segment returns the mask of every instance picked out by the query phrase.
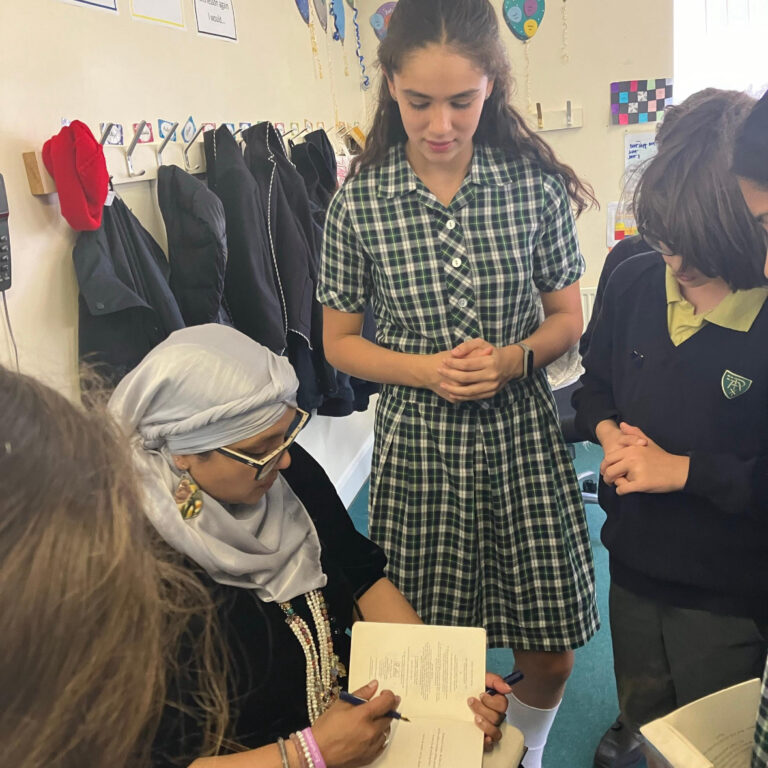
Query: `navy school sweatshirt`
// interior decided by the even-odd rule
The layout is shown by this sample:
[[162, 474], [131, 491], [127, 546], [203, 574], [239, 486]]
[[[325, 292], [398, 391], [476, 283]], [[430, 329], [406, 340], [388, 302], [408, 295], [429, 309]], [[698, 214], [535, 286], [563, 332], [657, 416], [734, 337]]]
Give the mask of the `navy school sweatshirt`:
[[577, 428], [592, 436], [598, 422], [610, 418], [637, 426], [666, 451], [691, 456], [688, 481], [682, 491], [664, 494], [636, 493], [620, 497], [600, 480], [599, 499], [607, 517], [600, 536], [610, 554], [611, 577], [617, 584], [637, 594], [672, 605], [767, 620], [768, 609], [768, 302], [764, 305], [748, 333], [734, 331], [709, 323], [676, 348], [668, 333], [664, 262], [657, 253], [637, 255], [618, 267], [607, 285], [605, 298], [584, 363], [581, 387], [574, 395]]

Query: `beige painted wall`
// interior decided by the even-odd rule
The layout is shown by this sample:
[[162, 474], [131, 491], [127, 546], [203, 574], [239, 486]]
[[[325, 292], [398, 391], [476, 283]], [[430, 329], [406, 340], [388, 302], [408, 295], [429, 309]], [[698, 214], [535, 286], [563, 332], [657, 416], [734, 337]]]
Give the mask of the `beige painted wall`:
[[[10, 223], [13, 254], [13, 285], [7, 296], [23, 371], [41, 376], [62, 390], [70, 389], [76, 367], [77, 290], [70, 257], [75, 234], [60, 216], [56, 197], [35, 198], [30, 195], [20, 153], [41, 147], [44, 141], [59, 130], [61, 117], [80, 118], [97, 133], [99, 121], [116, 120], [126, 127], [139, 120], [171, 119], [184, 122], [191, 113], [196, 122], [323, 120], [327, 126], [335, 122], [334, 95], [342, 121], [363, 121], [365, 109], [351, 37], [344, 48], [324, 37], [316, 25], [323, 79], [315, 78], [309, 31], [291, 0], [235, 0], [238, 43], [197, 36], [192, 0], [182, 0], [188, 29], [182, 31], [131, 19], [128, 0], [118, 0], [119, 15], [70, 5], [54, 0], [1, 1], [0, 6], [0, 173], [4, 174], [11, 212]], [[120, 188], [120, 194], [160, 242], [164, 244], [164, 232], [155, 201], [154, 183], [141, 182]], [[12, 361], [5, 321], [0, 318], [0, 364]], [[110, 168], [121, 163], [114, 150], [107, 151]], [[138, 149], [136, 158], [151, 161], [150, 149]]]
[[[585, 213], [578, 222], [580, 241], [587, 263], [587, 271], [582, 281], [583, 286], [596, 285], [606, 252], [606, 203], [618, 200], [623, 172], [624, 135], [627, 128], [609, 125], [609, 82], [673, 76], [673, 0], [548, 0], [545, 17], [539, 31], [528, 44], [528, 67], [526, 61], [524, 45], [513, 36], [499, 14], [503, 37], [507, 45], [517, 84], [516, 106], [525, 113], [529, 103], [541, 102], [543, 110], [564, 110], [566, 100], [571, 99], [574, 108], [583, 108], [584, 126], [578, 129], [546, 132], [542, 134], [562, 159], [594, 186], [602, 210]], [[562, 9], [565, 5], [567, 12], [567, 63], [563, 61], [563, 36]], [[494, 6], [501, 9], [503, 0], [493, 0]]]

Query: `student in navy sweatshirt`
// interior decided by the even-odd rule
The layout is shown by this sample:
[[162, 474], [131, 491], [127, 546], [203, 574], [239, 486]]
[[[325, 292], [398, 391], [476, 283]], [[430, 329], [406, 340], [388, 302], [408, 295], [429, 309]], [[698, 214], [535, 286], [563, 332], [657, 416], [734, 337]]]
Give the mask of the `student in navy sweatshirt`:
[[639, 183], [634, 206], [639, 229], [656, 253], [641, 254], [620, 265], [612, 275], [584, 364], [582, 387], [574, 396], [577, 426], [602, 444], [606, 458], [601, 466], [600, 501], [607, 514], [601, 537], [610, 554], [611, 585], [610, 610], [617, 686], [623, 721], [634, 728], [708, 693], [762, 673], [768, 637], [768, 512], [765, 501], [756, 497], [753, 476], [758, 456], [768, 454], [768, 292], [762, 272], [766, 251], [765, 235], [749, 213], [730, 169], [735, 135], [755, 101], [737, 92], [714, 91], [675, 121]]
[[[766, 92], [748, 117], [737, 139], [734, 152], [733, 169], [739, 180], [739, 185], [749, 208], [757, 223], [768, 232], [768, 92]], [[763, 674], [762, 694], [755, 734], [755, 741], [751, 767], [756, 768], [764, 768], [768, 763], [768, 663]], [[762, 472], [758, 471], [756, 480], [762, 484], [764, 498], [768, 498], [768, 471], [764, 467]], [[767, 252], [764, 272], [768, 277], [768, 254]]]

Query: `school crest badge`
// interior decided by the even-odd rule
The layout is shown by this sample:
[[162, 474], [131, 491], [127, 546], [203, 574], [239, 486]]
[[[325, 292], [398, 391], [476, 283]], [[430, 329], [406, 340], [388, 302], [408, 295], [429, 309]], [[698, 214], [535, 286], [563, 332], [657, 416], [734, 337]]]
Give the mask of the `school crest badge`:
[[721, 388], [726, 398], [730, 400], [746, 393], [750, 388], [752, 384], [752, 380], [732, 372], [726, 369], [721, 379]]

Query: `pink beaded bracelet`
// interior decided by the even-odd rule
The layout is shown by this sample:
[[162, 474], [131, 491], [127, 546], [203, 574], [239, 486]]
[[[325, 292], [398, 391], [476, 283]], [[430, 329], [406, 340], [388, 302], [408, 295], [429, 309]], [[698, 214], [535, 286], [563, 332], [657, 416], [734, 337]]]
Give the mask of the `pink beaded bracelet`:
[[290, 734], [290, 740], [296, 750], [299, 764], [299, 768], [310, 768], [306, 759], [304, 751], [306, 744], [302, 742], [300, 732], [295, 732]]
[[301, 732], [304, 738], [315, 766], [315, 768], [327, 768], [326, 764], [312, 732], [311, 728], [308, 727]]

